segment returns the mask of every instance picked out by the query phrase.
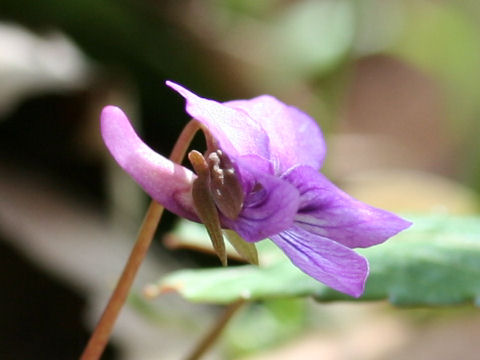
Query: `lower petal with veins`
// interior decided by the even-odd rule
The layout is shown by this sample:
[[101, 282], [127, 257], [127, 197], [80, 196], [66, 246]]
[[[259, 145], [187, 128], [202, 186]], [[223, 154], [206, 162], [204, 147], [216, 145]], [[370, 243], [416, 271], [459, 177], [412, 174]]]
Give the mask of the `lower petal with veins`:
[[310, 233], [297, 226], [292, 227], [292, 228], [269, 238], [289, 257], [293, 264], [304, 272], [317, 280], [334, 289], [345, 293], [355, 297], [359, 297], [363, 293], [366, 279], [369, 272], [369, 267], [366, 259], [352, 250], [330, 239]]

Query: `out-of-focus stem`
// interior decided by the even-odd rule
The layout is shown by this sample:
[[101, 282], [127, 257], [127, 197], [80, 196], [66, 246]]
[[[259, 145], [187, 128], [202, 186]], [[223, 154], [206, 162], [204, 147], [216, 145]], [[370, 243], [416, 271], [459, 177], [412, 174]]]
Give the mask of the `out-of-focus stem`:
[[227, 307], [207, 334], [201, 340], [185, 360], [198, 360], [216, 341], [221, 333], [235, 313], [236, 313], [246, 301], [244, 300], [238, 300]]
[[[104, 351], [109, 339], [115, 323], [124, 304], [139, 268], [144, 259], [152, 240], [164, 210], [163, 206], [152, 200], [139, 231], [136, 242], [132, 250], [121, 276], [99, 321], [83, 353], [80, 358], [82, 360], [98, 360]], [[170, 158], [173, 162], [181, 163], [195, 134], [200, 128], [199, 123], [193, 119], [185, 127], [179, 137], [171, 153]]]

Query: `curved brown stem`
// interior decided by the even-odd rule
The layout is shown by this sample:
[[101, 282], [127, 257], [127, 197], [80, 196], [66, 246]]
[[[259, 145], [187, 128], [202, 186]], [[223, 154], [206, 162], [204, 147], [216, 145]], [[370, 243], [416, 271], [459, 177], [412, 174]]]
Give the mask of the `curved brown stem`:
[[[124, 304], [139, 268], [144, 259], [152, 240], [164, 210], [163, 206], [152, 200], [139, 231], [136, 242], [134, 246], [120, 278], [98, 323], [80, 358], [82, 360], [98, 360], [102, 354], [108, 342], [115, 323]], [[171, 160], [177, 163], [181, 163], [195, 134], [200, 128], [199, 123], [193, 119], [185, 127], [179, 137], [174, 147], [170, 156]]]

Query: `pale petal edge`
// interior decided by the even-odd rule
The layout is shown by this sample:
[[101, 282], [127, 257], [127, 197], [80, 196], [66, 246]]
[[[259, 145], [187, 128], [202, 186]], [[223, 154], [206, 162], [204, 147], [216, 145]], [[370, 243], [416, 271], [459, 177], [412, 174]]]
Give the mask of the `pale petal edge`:
[[167, 80], [166, 85], [173, 89], [183, 97], [186, 101], [186, 110], [188, 114], [205, 126], [218, 143], [220, 148], [231, 158], [246, 155], [257, 155], [268, 159], [269, 155], [268, 136], [262, 128], [244, 112], [231, 108], [213, 100], [202, 98], [180, 85]]
[[318, 170], [322, 165], [326, 151], [326, 144], [321, 129], [314, 119], [304, 112], [292, 106], [287, 105], [271, 95], [263, 95], [247, 100], [237, 100], [229, 101], [223, 104], [232, 108], [242, 110], [246, 113], [263, 128], [269, 137], [270, 155], [270, 160], [274, 163], [278, 174], [280, 174], [292, 167], [298, 165], [308, 165]]

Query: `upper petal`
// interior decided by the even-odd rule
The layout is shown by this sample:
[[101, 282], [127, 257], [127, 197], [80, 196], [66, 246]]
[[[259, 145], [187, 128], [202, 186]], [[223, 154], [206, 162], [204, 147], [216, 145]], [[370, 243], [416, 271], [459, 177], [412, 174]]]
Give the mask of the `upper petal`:
[[215, 139], [222, 150], [225, 151], [232, 160], [238, 156], [254, 154], [269, 159], [269, 153], [268, 136], [259, 124], [253, 120], [244, 112], [224, 105], [218, 102], [200, 97], [181, 86], [168, 80], [166, 84], [176, 91], [186, 99], [186, 111], [195, 119], [204, 124]]
[[283, 178], [295, 186], [300, 192], [300, 204], [295, 223], [310, 232], [335, 240], [348, 247], [367, 247], [381, 243], [401, 231], [409, 227], [411, 223], [387, 211], [370, 206], [351, 197], [333, 184], [322, 174], [307, 166], [299, 166], [288, 172]]
[[269, 137], [270, 145], [270, 158], [274, 163], [278, 174], [282, 173], [292, 166], [299, 165], [307, 165], [317, 169], [321, 168], [326, 152], [326, 145], [320, 128], [314, 120], [307, 114], [292, 106], [288, 106], [274, 97], [267, 95], [263, 95], [249, 100], [237, 100], [224, 103], [226, 105], [234, 109], [240, 109], [244, 111], [265, 130]]
[[259, 157], [251, 156], [239, 158], [239, 166], [242, 170], [242, 178], [250, 182], [244, 186], [250, 190], [246, 195], [241, 213], [238, 218], [234, 220], [224, 219], [223, 223], [228, 227], [233, 229], [247, 241], [252, 242], [262, 240], [272, 235], [277, 234], [289, 228], [293, 225], [295, 215], [298, 209], [299, 199], [299, 194], [297, 189], [286, 181], [278, 177], [272, 175], [267, 171], [268, 161]]
[[321, 282], [334, 289], [358, 298], [363, 293], [366, 279], [369, 272], [369, 267], [366, 259], [352, 250], [336, 242], [325, 237], [313, 234], [295, 225], [294, 227], [277, 235], [271, 237], [271, 240], [285, 252], [292, 262], [304, 272]]
[[113, 106], [106, 106], [101, 113], [101, 133], [107, 147], [120, 166], [154, 199], [170, 211], [184, 217], [194, 220], [198, 220], [194, 210], [191, 193], [191, 188], [195, 175], [189, 170], [165, 158], [152, 150], [136, 134], [127, 117], [120, 108]]

